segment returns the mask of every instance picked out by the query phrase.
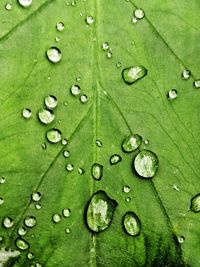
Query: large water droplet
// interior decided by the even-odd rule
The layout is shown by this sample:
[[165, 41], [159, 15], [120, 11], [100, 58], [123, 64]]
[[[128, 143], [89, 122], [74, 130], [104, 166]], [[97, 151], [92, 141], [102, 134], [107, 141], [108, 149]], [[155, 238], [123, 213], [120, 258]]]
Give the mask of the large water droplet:
[[36, 224], [36, 218], [33, 216], [29, 216], [25, 218], [24, 223], [27, 227], [31, 228], [35, 226]]
[[128, 234], [132, 236], [136, 236], [140, 234], [141, 228], [141, 224], [140, 220], [136, 214], [134, 212], [130, 211], [126, 213], [123, 218], [123, 225], [125, 230]]
[[32, 115], [32, 113], [30, 109], [27, 108], [23, 109], [22, 114], [22, 115], [24, 118], [29, 119]]
[[102, 178], [103, 174], [103, 167], [102, 165], [98, 163], [94, 163], [92, 166], [91, 171], [92, 175], [95, 180], [100, 180]]
[[6, 217], [2, 220], [4, 221], [2, 222], [4, 227], [7, 228], [11, 228], [14, 224], [14, 222], [12, 218], [10, 217]]
[[56, 24], [56, 29], [59, 31], [63, 31], [64, 29], [64, 23], [62, 22], [60, 22]]
[[186, 80], [190, 78], [191, 72], [189, 70], [185, 69], [186, 70], [183, 70], [182, 74], [182, 78]]
[[130, 135], [125, 138], [122, 143], [122, 150], [125, 152], [133, 152], [135, 150], [141, 145], [142, 141], [142, 137], [137, 134], [132, 134], [134, 135]]
[[19, 4], [23, 7], [26, 8], [28, 7], [32, 4], [32, 0], [18, 0]]
[[17, 247], [21, 250], [26, 250], [30, 247], [29, 246], [28, 242], [21, 238], [17, 238], [15, 243]]
[[52, 129], [48, 131], [47, 130], [46, 136], [47, 140], [52, 143], [57, 143], [61, 141], [62, 137], [62, 136], [61, 132], [57, 129], [53, 128], [55, 129]]
[[168, 98], [171, 100], [173, 100], [177, 98], [177, 94], [178, 94], [177, 90], [173, 89], [169, 91], [168, 94]]
[[145, 14], [143, 9], [139, 8], [134, 11], [134, 15], [137, 19], [141, 19], [144, 18]]
[[17, 232], [18, 232], [19, 235], [22, 236], [26, 235], [27, 231], [24, 227], [19, 227]]
[[74, 167], [71, 163], [70, 163], [66, 165], [66, 170], [70, 172], [73, 171]]
[[125, 83], [127, 83], [129, 85], [133, 84], [133, 83], [147, 75], [147, 69], [143, 66], [131, 66], [133, 67], [128, 67], [124, 69], [123, 69], [122, 73], [122, 77]]
[[40, 111], [38, 113], [38, 117], [40, 121], [44, 124], [49, 124], [54, 121], [55, 116], [52, 110], [44, 109], [40, 109]]
[[120, 155], [116, 154], [115, 154], [111, 156], [110, 159], [110, 164], [113, 165], [119, 163], [122, 159]]
[[87, 16], [86, 19], [87, 24], [90, 25], [94, 23], [94, 19], [93, 16]]
[[52, 95], [50, 95], [45, 98], [45, 103], [46, 107], [50, 109], [54, 109], [57, 105], [58, 102], [56, 97]]
[[56, 47], [52, 47], [48, 49], [46, 54], [47, 54], [48, 59], [52, 62], [54, 63], [58, 63], [61, 59], [62, 55], [60, 50]]
[[197, 213], [195, 212], [200, 212], [200, 193], [198, 193], [198, 194], [194, 196], [191, 200], [191, 204], [190, 209], [191, 211]]
[[72, 85], [71, 89], [70, 90], [72, 95], [76, 96], [80, 94], [81, 90], [79, 86], [80, 85]]
[[118, 205], [117, 202], [109, 197], [108, 196], [105, 191], [99, 191], [94, 194], [93, 195], [89, 202], [86, 213], [87, 224], [90, 230], [94, 232], [100, 232], [108, 228], [112, 221], [115, 209]]
[[33, 193], [31, 197], [32, 197], [32, 200], [38, 202], [36, 201], [40, 201], [41, 197], [42, 197], [40, 192], [36, 192], [34, 193]]
[[55, 223], [59, 223], [61, 220], [61, 216], [58, 214], [54, 214], [52, 218], [53, 222]]
[[140, 176], [144, 178], [149, 178], [153, 177], [156, 173], [159, 165], [159, 162], [157, 157], [156, 154], [148, 150], [142, 150], [141, 152], [136, 155], [134, 162], [134, 166], [135, 170], [138, 174]]

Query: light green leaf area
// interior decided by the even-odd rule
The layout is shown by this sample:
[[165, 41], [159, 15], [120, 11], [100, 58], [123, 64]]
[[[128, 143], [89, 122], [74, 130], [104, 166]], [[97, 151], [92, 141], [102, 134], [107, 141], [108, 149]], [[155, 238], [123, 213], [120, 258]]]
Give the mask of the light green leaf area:
[[[15, 0], [9, 0], [13, 8], [9, 11], [4, 8], [8, 1], [2, 0], [0, 4], [0, 121], [1, 125], [0, 138], [0, 175], [6, 179], [0, 186], [0, 195], [5, 201], [0, 207], [0, 236], [4, 238], [0, 243], [0, 265], [17, 267], [32, 266], [59, 266], [68, 267], [89, 266], [93, 267], [178, 266], [200, 267], [199, 245], [200, 225], [200, 214], [189, 211], [191, 199], [200, 192], [200, 125], [199, 121], [200, 91], [192, 85], [198, 79], [200, 63], [199, 20], [200, 1], [122, 0], [77, 0], [75, 6], [62, 0], [34, 1], [28, 9], [23, 8]], [[141, 144], [140, 150], [144, 148], [153, 151], [159, 159], [159, 168], [153, 179], [141, 179], [133, 169], [133, 160], [138, 152], [124, 153], [121, 148], [122, 140], [131, 133], [137, 134], [149, 140], [149, 144]], [[107, 229], [99, 233], [92, 233], [87, 226], [85, 213], [88, 202], [97, 190], [104, 190], [109, 197], [118, 203], [112, 221]], [[44, 107], [44, 98], [49, 95], [55, 95], [59, 101], [55, 111], [55, 119], [51, 124], [45, 125], [39, 122], [37, 112]], [[122, 78], [122, 70], [131, 66], [144, 66], [148, 71], [147, 75], [131, 85], [127, 85]], [[123, 217], [128, 211], [137, 215], [141, 223], [141, 230], [138, 236], [128, 235], [123, 226]], [[25, 250], [19, 250], [15, 244], [18, 237], [17, 229], [24, 224], [24, 219], [28, 216], [35, 216], [37, 225], [29, 229], [23, 238], [30, 245], [19, 241]], [[68, 141], [67, 145], [49, 143], [46, 139], [46, 131], [57, 127]], [[54, 65], [46, 58], [46, 50], [56, 46], [62, 53], [62, 60]], [[84, 103], [70, 93], [70, 87], [74, 84], [79, 84], [82, 93], [88, 95], [88, 101]], [[93, 180], [90, 169], [95, 162], [103, 166], [103, 175], [101, 180]], [[135, 7], [143, 8], [146, 16], [135, 24], [131, 23]], [[41, 209], [37, 210], [30, 196], [35, 190], [41, 193]], [[110, 156], [114, 154], [118, 154], [123, 158], [118, 164], [110, 165]], [[14, 225], [7, 229], [2, 224], [6, 215], [14, 220]], [[102, 50], [102, 45], [105, 41], [109, 43], [113, 56], [107, 59], [107, 51]], [[178, 93], [176, 99], [170, 101], [166, 96], [170, 89], [176, 89]], [[25, 107], [33, 111], [30, 119], [23, 118], [22, 111]], [[183, 80], [181, 74], [184, 69], [190, 70], [192, 74], [188, 80]], [[57, 22], [64, 22], [65, 28], [61, 33], [56, 30]], [[4, 248], [13, 250], [15, 257], [11, 258], [8, 252], [6, 261]], [[64, 218], [61, 211], [68, 207], [71, 212], [69, 217]], [[61, 215], [60, 223], [54, 223], [51, 217], [55, 214]], [[88, 25], [85, 20], [88, 15], [94, 16], [94, 23]], [[124, 185], [130, 186], [130, 193], [124, 193], [122, 189]], [[68, 172], [65, 168], [67, 164], [73, 164], [73, 170]], [[70, 155], [67, 159], [63, 155], [64, 150], [70, 150]], [[27, 259], [27, 252], [34, 253], [34, 259]], [[98, 147], [94, 141], [100, 140], [104, 146]], [[78, 171], [79, 167], [86, 171], [81, 175]], [[121, 68], [115, 65], [121, 61]], [[56, 42], [55, 37], [60, 37], [60, 41]], [[41, 147], [45, 141], [47, 148]], [[75, 80], [80, 76], [80, 81]]]

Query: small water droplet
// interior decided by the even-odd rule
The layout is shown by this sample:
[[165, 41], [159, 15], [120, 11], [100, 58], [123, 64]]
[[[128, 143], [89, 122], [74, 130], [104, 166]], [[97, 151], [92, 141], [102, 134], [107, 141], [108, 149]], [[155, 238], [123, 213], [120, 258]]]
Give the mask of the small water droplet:
[[54, 121], [55, 117], [55, 116], [52, 110], [44, 109], [40, 109], [38, 113], [38, 117], [41, 123], [42, 122], [44, 124], [49, 124]]
[[119, 163], [122, 159], [120, 155], [116, 154], [115, 154], [111, 156], [110, 159], [110, 164], [113, 165]]
[[173, 184], [172, 187], [175, 191], [180, 191], [180, 188], [175, 184]]
[[30, 247], [29, 246], [28, 242], [21, 238], [17, 238], [15, 243], [17, 247], [21, 250], [26, 250]]
[[102, 165], [98, 163], [94, 163], [92, 166], [91, 171], [91, 173], [94, 179], [97, 180], [101, 180], [101, 179], [103, 175], [103, 167]]
[[27, 231], [24, 227], [19, 227], [17, 232], [18, 232], [19, 235], [22, 236], [26, 235]]
[[195, 82], [194, 80], [194, 85], [196, 88], [200, 88], [200, 80], [196, 80]]
[[111, 59], [112, 57], [112, 52], [110, 51], [108, 51], [106, 55], [108, 59]]
[[54, 214], [52, 218], [53, 222], [58, 223], [61, 221], [61, 216], [58, 214]]
[[56, 38], [55, 36], [55, 41], [58, 42], [62, 39], [60, 38], [62, 37], [58, 36]]
[[130, 211], [126, 213], [123, 218], [123, 225], [126, 232], [128, 234], [132, 236], [136, 236], [140, 234], [141, 228], [141, 224], [140, 220], [136, 214], [134, 212]]
[[31, 6], [32, 2], [32, 0], [18, 0], [19, 4], [23, 7], [26, 8], [30, 6]]
[[70, 90], [72, 95], [76, 96], [80, 94], [81, 90], [79, 86], [80, 85], [72, 85], [71, 89]]
[[39, 203], [38, 202], [35, 206], [36, 209], [39, 210], [41, 209], [41, 204]]
[[182, 74], [182, 78], [186, 80], [190, 78], [191, 72], [189, 70], [185, 69], [186, 70], [183, 70]]
[[169, 100], [173, 100], [177, 98], [177, 90], [173, 89], [169, 91], [168, 94], [168, 98]]
[[4, 239], [1, 235], [0, 237], [0, 241], [1, 243]]
[[66, 165], [66, 170], [70, 172], [73, 171], [74, 167], [71, 163], [70, 163]]
[[82, 175], [85, 173], [85, 170], [81, 168], [79, 168], [78, 171], [79, 174]]
[[195, 213], [200, 212], [200, 193], [198, 193], [198, 194], [194, 196], [191, 200], [190, 210]]
[[56, 28], [59, 32], [63, 31], [65, 27], [63, 22], [60, 22], [56, 24]]
[[107, 195], [105, 191], [100, 190], [94, 194], [93, 195], [90, 200], [86, 211], [87, 224], [90, 230], [97, 233], [102, 231], [108, 228], [110, 225], [112, 221], [115, 209], [117, 207], [118, 203]]
[[0, 197], [0, 204], [1, 206], [4, 202], [4, 201], [3, 197]]
[[129, 85], [133, 84], [134, 83], [140, 79], [146, 76], [148, 71], [147, 70], [144, 66], [131, 66], [133, 67], [128, 67], [124, 69], [123, 69], [122, 73], [122, 77], [125, 83]]
[[87, 16], [86, 19], [87, 24], [90, 25], [94, 23], [94, 19], [93, 16]]
[[48, 109], [54, 109], [57, 105], [58, 102], [56, 97], [52, 95], [50, 95], [46, 97], [44, 103], [45, 101], [45, 104]]
[[66, 150], [64, 151], [63, 152], [64, 157], [68, 158], [70, 156], [70, 152]]
[[42, 146], [43, 149], [45, 150], [47, 147], [46, 143], [43, 143]]
[[134, 11], [134, 15], [137, 19], [141, 20], [140, 19], [144, 18], [145, 14], [143, 9], [139, 8], [138, 8]]
[[102, 45], [102, 49], [105, 51], [109, 49], [109, 43], [108, 42], [104, 42]]
[[69, 217], [71, 213], [71, 210], [67, 208], [65, 209], [63, 209], [62, 213], [64, 217]]
[[135, 24], [138, 22], [138, 19], [134, 16], [133, 16], [131, 21], [134, 25]]
[[147, 139], [145, 139], [144, 142], [145, 145], [148, 145], [149, 144], [149, 140]]
[[11, 11], [12, 9], [12, 5], [9, 3], [8, 2], [5, 6], [5, 8], [7, 11]]
[[70, 228], [66, 228], [65, 231], [68, 235], [71, 231]]
[[96, 140], [96, 142], [95, 142], [98, 147], [102, 147], [103, 145], [101, 141], [100, 140]]
[[3, 220], [3, 226], [6, 228], [11, 228], [14, 224], [14, 222], [12, 218], [10, 217], [5, 217]]
[[131, 201], [131, 197], [126, 197], [125, 200], [126, 202], [130, 203]]
[[81, 77], [79, 75], [77, 78], [76, 76], [76, 80], [78, 83], [81, 79]]
[[63, 146], [67, 145], [68, 142], [67, 139], [62, 139], [62, 143], [61, 141], [62, 145], [65, 145]]
[[122, 150], [125, 152], [129, 152], [127, 153], [135, 151], [141, 144], [142, 142], [142, 137], [140, 135], [136, 134], [133, 134], [128, 136], [123, 140], [122, 145]]
[[28, 252], [27, 254], [27, 258], [30, 260], [34, 258], [34, 254], [32, 252]]
[[29, 119], [32, 115], [32, 113], [30, 109], [27, 108], [23, 109], [22, 114], [22, 115], [24, 118]]
[[61, 141], [62, 137], [62, 136], [61, 132], [57, 129], [53, 128], [55, 129], [52, 129], [48, 131], [47, 130], [46, 136], [47, 140], [52, 143], [57, 143]]
[[25, 227], [26, 226], [30, 228], [34, 227], [36, 224], [36, 218], [33, 216], [27, 216], [24, 220]]
[[86, 95], [81, 95], [80, 98], [81, 103], [86, 103], [88, 100], [88, 96]]
[[117, 62], [116, 65], [117, 68], [119, 68], [123, 65], [122, 64], [121, 62]]
[[58, 63], [61, 59], [62, 55], [60, 50], [56, 47], [52, 47], [48, 49], [46, 55], [47, 53], [47, 57], [49, 60], [50, 61], [54, 63]]
[[40, 192], [34, 192], [31, 197], [33, 201], [35, 201], [36, 202], [40, 200], [42, 196]]
[[71, 4], [71, 6], [76, 6], [77, 2], [76, 4], [76, 1], [72, 1]]
[[186, 241], [185, 240], [184, 236], [178, 236], [178, 238], [177, 238], [179, 243], [182, 244]]
[[141, 150], [143, 151], [139, 152], [135, 158], [134, 163], [134, 168], [138, 175], [144, 178], [152, 178], [156, 174], [159, 164], [158, 158], [157, 158], [156, 154], [148, 150]]
[[125, 193], [129, 193], [130, 191], [130, 186], [126, 185], [124, 185], [123, 188], [123, 192]]
[[36, 262], [35, 267], [42, 267], [42, 264], [38, 263], [37, 264]]
[[5, 177], [1, 177], [0, 182], [0, 184], [4, 184], [6, 180]]

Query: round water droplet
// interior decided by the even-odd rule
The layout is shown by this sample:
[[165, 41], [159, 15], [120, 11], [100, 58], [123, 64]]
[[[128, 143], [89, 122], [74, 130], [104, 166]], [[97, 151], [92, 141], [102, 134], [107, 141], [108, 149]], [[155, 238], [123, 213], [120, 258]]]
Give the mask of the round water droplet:
[[134, 16], [133, 16], [131, 21], [134, 25], [135, 24], [138, 22], [138, 18], [137, 18]]
[[28, 252], [27, 254], [27, 258], [30, 260], [34, 258], [34, 254], [32, 252]]
[[5, 217], [3, 220], [3, 226], [6, 228], [11, 228], [14, 224], [14, 222], [12, 218], [10, 217]]
[[124, 185], [126, 186], [123, 186], [123, 192], [125, 193], [129, 193], [130, 191], [130, 187], [128, 185]]
[[17, 238], [15, 243], [17, 247], [21, 250], [26, 250], [30, 247], [29, 246], [28, 242], [21, 238]]
[[24, 227], [19, 227], [17, 232], [18, 232], [19, 235], [22, 236], [26, 235], [27, 231]]
[[52, 110], [44, 109], [40, 109], [40, 111], [38, 113], [38, 117], [40, 121], [44, 124], [49, 124], [54, 121], [55, 116]]
[[50, 95], [46, 97], [44, 103], [45, 101], [45, 104], [48, 109], [54, 109], [57, 105], [58, 102], [56, 97], [52, 95]]
[[63, 152], [64, 157], [68, 158], [70, 156], [70, 152], [66, 150], [64, 151]]
[[196, 88], [200, 88], [200, 80], [196, 80], [195, 82], [194, 80], [194, 85]]
[[190, 210], [195, 213], [200, 212], [200, 193], [198, 193], [198, 194], [194, 196], [191, 200]]
[[27, 216], [24, 221], [24, 223], [27, 227], [31, 228], [35, 226], [36, 224], [36, 218], [33, 216]]
[[67, 139], [62, 139], [62, 143], [61, 141], [62, 145], [65, 145], [63, 146], [67, 145], [68, 142]]
[[66, 165], [66, 170], [70, 172], [73, 171], [74, 168], [72, 164], [71, 165], [70, 163]]
[[136, 214], [134, 212], [130, 211], [126, 213], [123, 218], [123, 225], [126, 232], [128, 234], [132, 236], [136, 236], [140, 234], [141, 228], [141, 224], [140, 220]]
[[134, 163], [135, 172], [136, 171], [138, 175], [144, 178], [150, 178], [154, 176], [155, 176], [156, 173], [159, 165], [159, 162], [157, 157], [156, 154], [148, 150], [142, 150], [140, 153], [139, 152], [135, 158]]
[[71, 89], [70, 90], [72, 95], [76, 96], [80, 94], [81, 90], [79, 86], [77, 85], [72, 85]]
[[39, 210], [41, 209], [41, 204], [39, 203], [38, 202], [35, 206], [36, 209]]
[[61, 216], [58, 214], [54, 214], [52, 218], [53, 222], [58, 223], [61, 221]]
[[4, 202], [4, 201], [3, 197], [0, 197], [0, 204], [1, 206]]
[[26, 8], [28, 7], [32, 4], [32, 0], [18, 0], [19, 4], [23, 7]]
[[144, 18], [145, 14], [143, 10], [144, 9], [139, 8], [134, 11], [134, 16], [138, 19], [140, 19]]
[[124, 69], [123, 69], [122, 73], [122, 77], [125, 83], [129, 85], [133, 84], [134, 83], [140, 79], [146, 76], [148, 71], [147, 70], [144, 66], [131, 66], [133, 67], [128, 67]]
[[85, 170], [81, 168], [79, 168], [78, 171], [79, 174], [82, 175], [85, 173]]
[[102, 147], [103, 145], [101, 141], [100, 140], [96, 140], [96, 142], [95, 142], [98, 147]]
[[30, 109], [27, 108], [23, 109], [22, 114], [22, 115], [24, 118], [29, 119], [32, 115], [32, 113]]
[[47, 140], [52, 143], [57, 143], [61, 141], [62, 137], [62, 136], [61, 132], [57, 129], [53, 128], [55, 129], [52, 129], [48, 131], [47, 130], [46, 136]]
[[106, 193], [106, 192], [101, 190], [95, 193], [90, 200], [86, 211], [87, 224], [90, 230], [97, 233], [102, 231], [108, 228], [112, 221], [115, 209], [118, 205], [116, 201], [110, 198]]
[[71, 212], [70, 209], [66, 208], [67, 209], [63, 209], [62, 213], [64, 217], [69, 217]]
[[131, 197], [126, 197], [125, 200], [126, 202], [130, 203], [131, 201]]
[[111, 156], [110, 159], [110, 164], [113, 165], [119, 163], [122, 159], [120, 155], [116, 154], [115, 154]]
[[178, 238], [177, 238], [179, 243], [182, 244], [186, 241], [185, 240], [184, 236], [178, 236]]
[[102, 49], [105, 51], [109, 49], [109, 43], [108, 42], [104, 42], [102, 45]]
[[60, 22], [56, 24], [56, 29], [59, 31], [63, 31], [65, 27], [63, 22]]
[[110, 51], [108, 51], [106, 55], [108, 59], [111, 59], [112, 57], [112, 52]]
[[121, 62], [117, 62], [116, 65], [117, 68], [119, 68], [123, 65], [122, 64]]
[[189, 70], [185, 69], [186, 70], [183, 70], [182, 74], [182, 78], [186, 80], [190, 78], [191, 72]]
[[102, 165], [98, 163], [94, 163], [92, 166], [91, 171], [91, 173], [94, 179], [97, 180], [101, 180], [101, 179], [103, 175], [103, 167]]
[[149, 140], [147, 139], [145, 139], [144, 142], [145, 145], [148, 145], [149, 144]]
[[80, 98], [81, 103], [85, 103], [89, 100], [88, 99], [87, 95], [81, 95]]
[[0, 182], [0, 184], [4, 184], [6, 180], [5, 177], [1, 177]]
[[173, 89], [169, 91], [168, 94], [168, 98], [171, 100], [173, 100], [177, 98], [177, 90]]
[[93, 16], [87, 16], [86, 19], [87, 24], [90, 25], [94, 23], [94, 19]]
[[36, 192], [34, 193], [33, 193], [31, 197], [32, 197], [32, 200], [37, 202], [38, 201], [42, 198], [40, 197], [42, 197], [40, 192]]
[[125, 152], [133, 152], [135, 150], [141, 145], [142, 141], [142, 137], [137, 134], [133, 134], [128, 136], [123, 140], [122, 145], [122, 150]]
[[8, 2], [5, 6], [5, 8], [7, 11], [11, 11], [12, 9], [12, 5], [9, 3]]
[[70, 228], [66, 228], [65, 231], [68, 235], [71, 231]]
[[62, 55], [60, 50], [56, 47], [52, 47], [48, 49], [46, 54], [47, 54], [48, 59], [52, 62], [54, 63], [58, 63], [61, 59]]

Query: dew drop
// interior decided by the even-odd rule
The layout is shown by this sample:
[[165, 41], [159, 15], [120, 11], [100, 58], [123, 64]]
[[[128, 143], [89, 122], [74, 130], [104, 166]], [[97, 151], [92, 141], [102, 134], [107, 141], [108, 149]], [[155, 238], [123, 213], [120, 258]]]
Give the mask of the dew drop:
[[102, 49], [105, 51], [109, 49], [109, 43], [108, 42], [104, 42], [102, 45]]
[[74, 167], [71, 163], [70, 163], [66, 165], [66, 170], [69, 172], [73, 171]]
[[5, 217], [3, 220], [3, 226], [6, 228], [11, 228], [14, 224], [14, 222], [12, 218], [10, 217]]
[[178, 239], [177, 237], [179, 244], [183, 244], [185, 241], [185, 240], [184, 236], [178, 236]]
[[29, 119], [32, 115], [32, 113], [30, 109], [27, 108], [23, 109], [22, 114], [22, 115], [24, 118]]
[[131, 197], [126, 197], [125, 200], [126, 202], [130, 203], [131, 201]]
[[62, 137], [62, 136], [61, 132], [57, 129], [54, 128], [52, 129], [48, 131], [47, 130], [46, 136], [47, 140], [52, 143], [57, 143], [61, 141]]
[[77, 2], [76, 4], [76, 1], [72, 1], [71, 4], [71, 6], [76, 6]]
[[50, 95], [46, 97], [44, 103], [45, 101], [45, 104], [48, 109], [54, 109], [57, 105], [58, 102], [56, 97], [52, 95]]
[[12, 9], [12, 5], [9, 3], [8, 2], [5, 6], [5, 8], [7, 11], [11, 11]]
[[58, 63], [61, 59], [62, 55], [60, 50], [56, 47], [52, 47], [48, 49], [46, 55], [47, 53], [47, 56], [49, 60], [50, 61], [54, 63]]
[[79, 86], [77, 85], [72, 85], [71, 89], [70, 90], [72, 95], [76, 96], [80, 94], [81, 90]]
[[28, 242], [21, 238], [17, 238], [15, 243], [17, 247], [21, 250], [26, 250], [30, 247], [29, 246]]
[[200, 212], [200, 193], [198, 193], [198, 194], [194, 196], [191, 200], [190, 210], [195, 213]]
[[97, 180], [101, 180], [101, 179], [103, 175], [103, 167], [102, 165], [98, 163], [94, 163], [92, 166], [91, 171], [91, 173], [94, 179]]
[[33, 193], [31, 197], [32, 197], [32, 200], [36, 202], [39, 201], [40, 201], [41, 197], [42, 197], [40, 192], [36, 192], [34, 193]]
[[55, 223], [59, 223], [61, 220], [61, 216], [58, 214], [54, 214], [52, 218], [53, 222]]
[[196, 80], [195, 82], [194, 80], [194, 85], [196, 88], [200, 88], [200, 80]]
[[180, 191], [180, 188], [175, 184], [173, 184], [172, 187], [175, 191]]
[[148, 145], [149, 144], [149, 140], [147, 139], [145, 139], [144, 142], [145, 145]]
[[169, 91], [168, 94], [168, 98], [169, 100], [173, 100], [177, 98], [177, 90], [173, 89]]
[[77, 78], [76, 76], [76, 80], [78, 83], [81, 79], [81, 77], [79, 75]]
[[24, 222], [25, 226], [26, 226], [30, 228], [34, 227], [36, 224], [36, 218], [33, 216], [29, 216], [25, 218]]
[[34, 258], [34, 254], [32, 252], [28, 252], [27, 254], [27, 258], [30, 260]]
[[93, 16], [87, 16], [86, 19], [87, 24], [90, 25], [94, 23], [94, 19]]
[[137, 19], [141, 19], [144, 18], [145, 14], [143, 9], [139, 8], [134, 11], [134, 15]]
[[24, 227], [19, 227], [17, 232], [18, 232], [19, 235], [22, 236], [26, 235], [27, 231]]
[[36, 209], [39, 210], [41, 209], [41, 204], [39, 203], [38, 202], [35, 206]]
[[1, 235], [0, 237], [0, 241], [1, 243], [4, 239]]
[[138, 21], [138, 19], [134, 16], [133, 15], [132, 22], [134, 24], [136, 24]]
[[141, 224], [140, 220], [136, 214], [134, 212], [130, 211], [126, 213], [123, 218], [123, 225], [126, 232], [128, 234], [132, 236], [136, 236], [140, 234], [141, 228]]
[[88, 96], [86, 95], [81, 95], [80, 98], [81, 103], [86, 103], [88, 100]]
[[68, 235], [71, 231], [70, 228], [66, 228], [65, 231]]
[[56, 28], [59, 32], [63, 31], [65, 27], [63, 22], [60, 22], [56, 24]]
[[156, 154], [148, 150], [141, 150], [143, 151], [139, 152], [135, 158], [134, 163], [134, 168], [138, 175], [144, 178], [150, 178], [154, 176], [155, 176], [156, 173], [159, 165], [159, 162], [157, 157]]
[[65, 209], [63, 209], [62, 213], [64, 217], [69, 217], [71, 213], [71, 210], [67, 208]]
[[4, 184], [6, 180], [5, 177], [1, 177], [0, 182], [0, 184]]
[[133, 67], [128, 67], [124, 69], [123, 69], [122, 73], [122, 77], [125, 83], [129, 85], [133, 84], [134, 83], [145, 76], [146, 76], [148, 71], [147, 70], [144, 66], [131, 66]]
[[108, 59], [111, 59], [112, 57], [112, 52], [110, 51], [108, 51], [106, 55]]
[[49, 124], [54, 121], [55, 117], [55, 116], [52, 110], [44, 109], [40, 109], [38, 113], [38, 117], [41, 123], [42, 122], [44, 124]]
[[70, 156], [70, 152], [66, 150], [64, 151], [63, 152], [64, 157], [68, 158]]
[[81, 168], [79, 168], [78, 171], [79, 174], [82, 175], [85, 173], [85, 170]]
[[95, 142], [98, 147], [102, 147], [103, 145], [101, 141], [100, 140], [96, 140], [96, 142]]
[[32, 0], [18, 0], [19, 4], [23, 7], [26, 8], [30, 6], [31, 6], [32, 2]]
[[58, 42], [61, 40], [60, 36], [56, 36], [58, 37], [55, 37], [55, 41]]
[[182, 78], [185, 80], [189, 79], [191, 74], [192, 73], [188, 70], [186, 69], [184, 70], [183, 70], [182, 74]]
[[117, 68], [119, 68], [123, 65], [122, 64], [121, 62], [117, 62], [116, 65]]
[[63, 146], [67, 145], [68, 142], [67, 139], [62, 139], [62, 142], [61, 142]]
[[46, 143], [43, 143], [42, 146], [43, 149], [45, 150], [47, 147]]
[[4, 201], [3, 197], [0, 197], [0, 204], [1, 206], [4, 202]]
[[111, 156], [110, 159], [110, 164], [113, 165], [119, 163], [122, 159], [120, 155], [116, 154], [115, 154]]
[[108, 228], [112, 221], [115, 209], [117, 207], [118, 203], [107, 195], [105, 191], [100, 190], [94, 194], [93, 195], [90, 200], [87, 208], [86, 213], [87, 224], [90, 230], [97, 233], [102, 231]]
[[123, 192], [125, 193], [129, 193], [130, 191], [130, 187], [128, 185], [124, 185], [123, 188]]
[[125, 152], [133, 152], [135, 150], [141, 145], [142, 141], [142, 137], [137, 134], [133, 134], [128, 136], [123, 140], [122, 145], [122, 150]]

